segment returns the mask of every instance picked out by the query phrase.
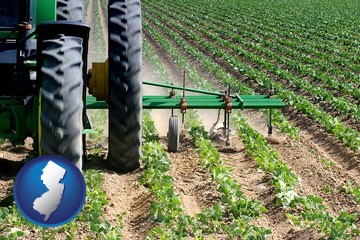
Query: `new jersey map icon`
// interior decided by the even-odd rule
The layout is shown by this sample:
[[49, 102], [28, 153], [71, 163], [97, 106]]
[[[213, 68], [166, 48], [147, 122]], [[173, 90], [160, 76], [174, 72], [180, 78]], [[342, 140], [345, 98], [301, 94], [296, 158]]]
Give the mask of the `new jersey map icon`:
[[79, 213], [83, 206], [85, 200], [86, 190], [85, 182], [82, 174], [78, 168], [70, 161], [62, 157], [58, 156], [49, 155], [36, 158], [30, 161], [21, 169], [16, 178], [14, 188], [14, 196], [16, 204], [18, 208], [25, 218], [34, 223], [41, 226], [52, 227], [59, 226], [68, 222], [74, 218]]

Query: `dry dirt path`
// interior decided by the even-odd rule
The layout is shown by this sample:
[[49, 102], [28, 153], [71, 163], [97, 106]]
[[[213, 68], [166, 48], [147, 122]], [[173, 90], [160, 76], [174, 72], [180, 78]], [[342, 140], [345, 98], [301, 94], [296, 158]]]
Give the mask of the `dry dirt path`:
[[105, 191], [109, 201], [109, 205], [106, 206], [104, 218], [117, 225], [117, 215], [125, 213], [123, 221], [124, 225], [123, 232], [123, 240], [130, 240], [145, 239], [147, 233], [151, 228], [155, 226], [154, 222], [150, 221], [149, 215], [152, 198], [152, 196], [145, 187], [138, 182], [142, 174], [142, 170], [139, 170], [133, 173], [125, 174], [120, 174], [116, 172], [104, 170], [102, 174], [104, 178], [104, 182], [102, 188]]
[[202, 167], [199, 156], [191, 139], [183, 138], [181, 142], [179, 152], [173, 153], [167, 153], [172, 163], [171, 169], [168, 173], [175, 178], [174, 184], [175, 192], [180, 196], [185, 214], [192, 216], [203, 211], [205, 207], [212, 207], [215, 203], [220, 201], [218, 192], [217, 192], [215, 184], [211, 180], [210, 174]]

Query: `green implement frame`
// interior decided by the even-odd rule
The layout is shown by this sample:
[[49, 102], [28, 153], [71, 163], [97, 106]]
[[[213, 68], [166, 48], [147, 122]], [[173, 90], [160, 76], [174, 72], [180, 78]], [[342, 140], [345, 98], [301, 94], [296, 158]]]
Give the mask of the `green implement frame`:
[[[276, 109], [285, 107], [285, 105], [280, 99], [275, 96], [263, 95], [237, 95], [239, 94], [228, 95], [225, 93], [206, 91], [192, 88], [186, 88], [178, 86], [148, 82], [143, 82], [143, 84], [164, 88], [182, 90], [188, 92], [192, 92], [205, 95], [161, 96], [143, 96], [143, 109], [181, 109], [184, 105], [182, 101], [186, 100], [186, 109], [252, 109]], [[106, 101], [96, 101], [95, 97], [91, 96], [86, 96], [86, 105], [87, 109], [108, 109]]]
[[[284, 106], [280, 99], [274, 98], [268, 98], [268, 96], [262, 95], [255, 95], [251, 96], [247, 95], [236, 95], [236, 98], [231, 100], [231, 109], [261, 109], [280, 108]], [[186, 96], [186, 109], [224, 109], [229, 105], [219, 96]], [[173, 98], [169, 96], [143, 96], [143, 109], [181, 109], [181, 101], [182, 97], [177, 96]]]

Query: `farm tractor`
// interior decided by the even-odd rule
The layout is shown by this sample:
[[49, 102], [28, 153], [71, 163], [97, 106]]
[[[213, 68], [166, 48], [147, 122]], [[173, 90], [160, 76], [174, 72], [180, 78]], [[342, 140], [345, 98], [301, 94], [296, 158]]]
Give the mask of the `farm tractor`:
[[[109, 109], [109, 142], [108, 163], [119, 171], [128, 172], [138, 168], [141, 155], [141, 115], [142, 109], [180, 109], [181, 113], [185, 113], [187, 109], [223, 109], [227, 116], [233, 109], [264, 108], [272, 109], [284, 107], [283, 103], [274, 94], [247, 96], [230, 93], [230, 89], [223, 92], [210, 92], [179, 86], [168, 85], [141, 81], [142, 56], [142, 33], [140, 0], [108, 0], [108, 59], [102, 63], [94, 63], [89, 71], [87, 66], [88, 44], [90, 28], [84, 22], [85, 7], [83, 0], [0, 0], [0, 78], [2, 87], [0, 89], [0, 137], [8, 139], [14, 144], [22, 144], [27, 137], [32, 137], [34, 150], [41, 155], [60, 155], [72, 161], [81, 169], [85, 153], [85, 134], [89, 133], [89, 123], [86, 113], [86, 109]], [[168, 145], [170, 151], [177, 151], [179, 143], [179, 119], [171, 115], [169, 123]], [[169, 92], [174, 93], [174, 89], [184, 90], [182, 96], [171, 94], [167, 96], [142, 96], [142, 84], [152, 85], [169, 88]], [[187, 96], [184, 92], [197, 92], [205, 95]]]

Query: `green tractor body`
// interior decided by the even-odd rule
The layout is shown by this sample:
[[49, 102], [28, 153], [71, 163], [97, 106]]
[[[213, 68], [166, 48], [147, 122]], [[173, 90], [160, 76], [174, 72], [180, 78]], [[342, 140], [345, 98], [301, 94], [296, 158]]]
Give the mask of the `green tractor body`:
[[23, 1], [17, 0], [11, 1], [1, 0], [0, 9], [0, 73], [1, 84], [0, 95], [0, 123], [1, 125], [0, 136], [11, 140], [15, 144], [22, 143], [27, 136], [36, 137], [37, 129], [37, 108], [39, 84], [36, 78], [36, 41], [35, 37], [22, 41], [36, 29], [31, 29], [31, 24], [37, 25], [45, 21], [56, 21], [56, 1], [41, 0]]

